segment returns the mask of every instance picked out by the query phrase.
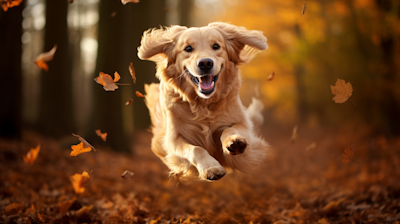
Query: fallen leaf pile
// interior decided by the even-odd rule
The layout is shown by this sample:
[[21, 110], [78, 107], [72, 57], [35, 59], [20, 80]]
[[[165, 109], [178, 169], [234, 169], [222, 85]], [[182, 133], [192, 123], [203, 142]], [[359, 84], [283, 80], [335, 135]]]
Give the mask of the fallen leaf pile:
[[0, 0], [0, 3], [3, 10], [5, 11], [9, 10], [7, 9], [13, 7], [20, 5], [20, 3], [23, 1], [21, 0]]
[[57, 45], [53, 45], [55, 46], [48, 52], [41, 53], [41, 54], [36, 57], [35, 62], [34, 62], [36, 66], [40, 69], [45, 70], [43, 71], [47, 71], [49, 70], [48, 66], [46, 62], [47, 62], [52, 60], [57, 49]]

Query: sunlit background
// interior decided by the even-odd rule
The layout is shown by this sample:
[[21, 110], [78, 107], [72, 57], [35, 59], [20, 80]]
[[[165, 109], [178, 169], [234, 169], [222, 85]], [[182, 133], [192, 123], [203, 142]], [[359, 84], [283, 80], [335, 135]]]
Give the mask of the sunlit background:
[[[300, 124], [311, 127], [339, 127], [346, 125], [371, 128], [374, 132], [390, 136], [398, 135], [400, 131], [400, 80], [399, 76], [400, 60], [400, 2], [387, 0], [321, 1], [272, 0], [268, 1], [250, 0], [245, 1], [219, 0], [143, 0], [138, 3], [129, 3], [125, 5], [118, 1], [94, 0], [75, 0], [72, 4], [66, 1], [24, 0], [20, 6], [0, 12], [1, 52], [1, 76], [6, 81], [2, 88], [2, 110], [0, 127], [2, 136], [19, 136], [22, 131], [34, 131], [50, 137], [59, 137], [76, 133], [84, 135], [90, 140], [96, 141], [94, 130], [99, 129], [109, 134], [108, 146], [124, 152], [135, 138], [135, 132], [148, 129], [150, 121], [143, 99], [134, 97], [135, 91], [144, 92], [144, 83], [158, 82], [154, 76], [155, 64], [139, 60], [136, 55], [142, 33], [149, 28], [176, 24], [188, 26], [205, 26], [212, 21], [224, 21], [251, 29], [263, 31], [268, 40], [269, 49], [259, 53], [252, 62], [241, 67], [243, 79], [241, 94], [244, 104], [248, 105], [254, 95], [258, 97], [265, 103], [264, 113], [267, 125], [272, 126], [286, 125], [293, 126]], [[337, 78], [350, 82], [354, 89], [351, 100], [339, 105], [333, 102], [330, 86], [335, 84]], [[106, 92], [93, 80], [101, 71], [112, 75], [117, 70], [122, 78], [120, 83], [130, 83], [130, 86], [122, 86], [114, 92]], [[33, 62], [39, 54], [50, 50], [55, 44], [59, 46], [48, 72], [40, 71]], [[138, 82], [133, 84], [127, 67], [132, 61], [135, 68]], [[124, 106], [130, 97], [135, 99], [132, 106]], [[7, 38], [13, 34], [21, 37], [10, 42]], [[266, 78], [272, 73], [276, 75], [270, 82]], [[10, 62], [22, 65], [11, 68]], [[305, 2], [307, 5], [303, 14], [302, 9]], [[22, 47], [19, 55], [18, 47]]]

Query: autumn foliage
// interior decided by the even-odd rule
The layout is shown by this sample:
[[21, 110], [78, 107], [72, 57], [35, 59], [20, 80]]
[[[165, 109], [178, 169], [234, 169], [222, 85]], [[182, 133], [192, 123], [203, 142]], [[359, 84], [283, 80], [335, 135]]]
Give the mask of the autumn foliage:
[[14, 7], [19, 5], [22, 1], [23, 0], [0, 0], [0, 3], [3, 10], [6, 11], [8, 10], [8, 8]]

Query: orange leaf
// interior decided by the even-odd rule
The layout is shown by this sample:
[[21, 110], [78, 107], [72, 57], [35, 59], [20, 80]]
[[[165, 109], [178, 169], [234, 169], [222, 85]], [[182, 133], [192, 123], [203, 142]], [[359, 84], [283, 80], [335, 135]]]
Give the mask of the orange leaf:
[[112, 81], [117, 82], [120, 80], [120, 76], [118, 72], [115, 72], [114, 75], [114, 80]]
[[350, 146], [347, 146], [344, 151], [345, 152], [342, 152], [341, 156], [342, 158], [342, 162], [340, 163], [344, 164], [348, 163], [353, 156], [354, 155], [354, 151], [352, 151]]
[[103, 85], [104, 90], [109, 91], [113, 91], [117, 89], [118, 89], [118, 87], [114, 82], [110, 75], [106, 74], [107, 73], [100, 72], [99, 76], [94, 79], [97, 83]]
[[334, 96], [332, 100], [336, 102], [337, 103], [343, 103], [347, 101], [352, 94], [353, 89], [352, 86], [350, 82], [346, 83], [345, 81], [341, 79], [337, 79], [335, 86], [331, 86], [331, 91]]
[[23, 209], [23, 204], [21, 203], [11, 203], [13, 204], [9, 204], [6, 208], [5, 213], [7, 216], [11, 215], [16, 214], [21, 210]]
[[139, 3], [139, 0], [121, 0], [121, 2], [123, 5], [127, 5], [126, 4], [131, 2], [134, 3]]
[[52, 60], [57, 49], [57, 45], [53, 45], [55, 46], [48, 52], [41, 53], [41, 54], [36, 57], [35, 62], [36, 66], [40, 69], [45, 70], [43, 71], [48, 71], [48, 66], [46, 62], [50, 61]]
[[136, 81], [135, 70], [133, 66], [133, 63], [130, 63], [129, 68], [130, 73], [132, 77], [134, 83], [136, 84]]
[[23, 1], [21, 0], [2, 0], [4, 1], [0, 1], [0, 3], [4, 11], [7, 11], [8, 9], [9, 8], [17, 6]]
[[83, 153], [88, 152], [89, 152], [93, 149], [89, 147], [84, 147], [84, 143], [82, 142], [76, 145], [72, 145], [71, 147], [72, 151], [71, 150], [70, 156], [76, 156]]
[[36, 159], [40, 150], [40, 144], [35, 148], [31, 148], [29, 152], [25, 155], [23, 155], [23, 159], [26, 164], [28, 164], [32, 165]]
[[70, 180], [76, 193], [83, 193], [85, 190], [84, 186], [88, 181], [90, 179], [89, 174], [85, 171], [81, 174], [76, 174], [72, 176], [70, 176]]
[[144, 95], [137, 91], [135, 93], [137, 97], [144, 97]]
[[100, 137], [101, 137], [104, 142], [105, 142], [107, 137], [107, 133], [101, 133], [101, 131], [102, 130], [99, 129], [95, 130], [96, 134]]
[[95, 151], [97, 151], [92, 145], [88, 143], [85, 139], [78, 135], [76, 135], [73, 133], [72, 135], [78, 138], [78, 140], [82, 142], [84, 144], [84, 148], [90, 147], [91, 148]]
[[128, 106], [132, 104], [133, 103], [133, 99], [131, 98], [124, 104]]
[[272, 81], [274, 79], [275, 73], [273, 72], [267, 77], [267, 81]]
[[90, 210], [92, 209], [93, 205], [89, 205], [91, 206], [84, 206], [77, 211], [76, 214], [77, 217], [80, 217], [84, 215], [87, 215]]
[[76, 198], [75, 197], [70, 200], [67, 200], [62, 202], [58, 202], [59, 210], [61, 214], [65, 214], [69, 209], [74, 202], [75, 202]]

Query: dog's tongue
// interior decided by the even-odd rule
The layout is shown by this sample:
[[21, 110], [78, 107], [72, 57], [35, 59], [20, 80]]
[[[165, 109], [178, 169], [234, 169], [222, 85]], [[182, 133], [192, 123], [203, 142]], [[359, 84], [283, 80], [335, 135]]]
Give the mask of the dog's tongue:
[[213, 78], [210, 74], [209, 76], [201, 77], [200, 80], [199, 84], [201, 88], [207, 90], [207, 89], [211, 89], [213, 87], [212, 82], [213, 82], [212, 78]]

